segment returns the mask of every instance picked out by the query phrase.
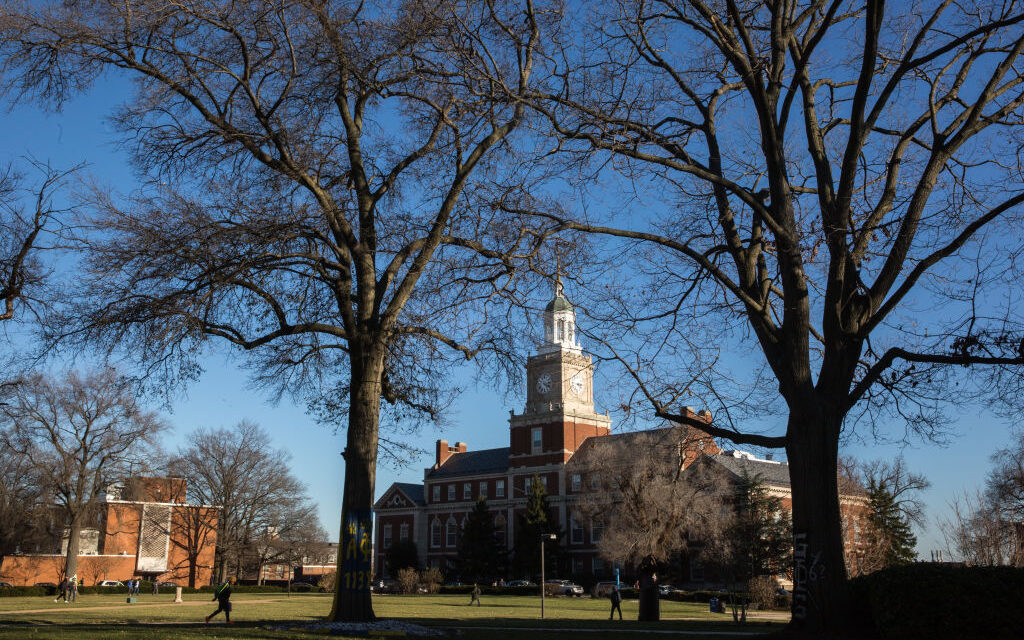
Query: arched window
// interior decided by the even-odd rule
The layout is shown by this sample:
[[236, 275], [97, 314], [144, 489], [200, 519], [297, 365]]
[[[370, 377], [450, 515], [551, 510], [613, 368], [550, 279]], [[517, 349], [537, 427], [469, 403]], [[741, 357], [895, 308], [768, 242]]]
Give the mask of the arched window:
[[506, 533], [507, 526], [506, 519], [500, 513], [495, 517], [494, 524], [494, 536], [500, 548], [504, 548], [507, 543], [507, 531]]
[[441, 524], [438, 518], [435, 517], [431, 524], [431, 547], [441, 547]]
[[565, 323], [564, 319], [559, 319], [557, 325], [557, 331], [556, 340], [559, 342], [563, 342], [565, 333]]
[[455, 547], [457, 543], [458, 526], [454, 517], [449, 517], [449, 518], [446, 524], [446, 547]]

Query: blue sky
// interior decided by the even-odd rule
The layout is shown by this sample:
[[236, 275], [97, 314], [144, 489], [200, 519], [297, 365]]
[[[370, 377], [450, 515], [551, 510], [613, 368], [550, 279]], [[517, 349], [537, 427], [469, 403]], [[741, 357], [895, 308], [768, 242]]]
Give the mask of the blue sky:
[[[241, 362], [225, 352], [214, 351], [204, 361], [206, 374], [165, 412], [173, 429], [167, 445], [172, 448], [187, 433], [198, 426], [229, 426], [247, 418], [267, 428], [275, 443], [293, 454], [292, 472], [309, 487], [311, 496], [319, 504], [322, 523], [334, 538], [337, 534], [344, 463], [338, 453], [344, 448], [344, 434], [335, 434], [305, 414], [304, 407], [285, 400], [273, 406], [261, 392], [249, 388]], [[69, 167], [84, 161], [89, 163], [88, 173], [100, 183], [109, 184], [123, 193], [132, 190], [136, 179], [105, 118], [127, 94], [127, 84], [107, 81], [65, 105], [61, 114], [44, 113], [34, 105], [21, 105], [0, 116], [5, 143], [3, 161], [27, 154], [58, 167]], [[961, 406], [962, 414], [954, 419], [957, 434], [946, 447], [927, 444], [903, 448], [871, 443], [850, 445], [845, 452], [864, 460], [891, 458], [903, 451], [911, 469], [925, 473], [934, 485], [925, 494], [929, 527], [919, 533], [919, 553], [926, 558], [931, 550], [943, 546], [934, 520], [945, 513], [947, 503], [955, 493], [980, 487], [990, 466], [989, 457], [994, 450], [1009, 445], [1011, 431], [1005, 422], [979, 409]], [[508, 409], [522, 410], [522, 394], [504, 396], [474, 382], [477, 372], [468, 368], [458, 372], [453, 383], [467, 390], [453, 406], [443, 433], [428, 425], [421, 430], [413, 443], [427, 453], [404, 469], [380, 468], [377, 486], [378, 496], [393, 481], [419, 481], [424, 468], [432, 463], [434, 439], [465, 440], [471, 449], [507, 446]], [[602, 391], [599, 378], [595, 398], [602, 412]], [[614, 397], [607, 389], [604, 398]]]

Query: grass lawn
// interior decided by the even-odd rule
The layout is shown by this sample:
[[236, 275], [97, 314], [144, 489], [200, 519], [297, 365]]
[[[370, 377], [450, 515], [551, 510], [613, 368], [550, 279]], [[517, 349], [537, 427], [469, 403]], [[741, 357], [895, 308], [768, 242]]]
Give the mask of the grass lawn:
[[[170, 638], [189, 640], [195, 638], [323, 638], [321, 634], [269, 630], [275, 622], [313, 622], [328, 614], [332, 600], [326, 594], [253, 594], [233, 595], [235, 625], [202, 625], [203, 617], [217, 608], [207, 594], [186, 594], [184, 604], [172, 605], [173, 595], [141, 595], [137, 604], [127, 605], [123, 595], [81, 595], [75, 604], [54, 603], [52, 597], [0, 598], [0, 639], [30, 638], [36, 640], [67, 639], [93, 640], [112, 638], [147, 640]], [[429, 626], [461, 627], [461, 640], [532, 640], [565, 635], [564, 630], [581, 630], [576, 635], [580, 640], [657, 639], [667, 635], [642, 632], [646, 630], [685, 631], [687, 638], [721, 638], [718, 634], [704, 636], [701, 632], [767, 632], [777, 629], [788, 620], [788, 614], [754, 612], [748, 625], [741, 629], [731, 624], [729, 616], [709, 613], [706, 604], [661, 601], [661, 623], [637, 623], [637, 601], [623, 601], [624, 622], [606, 620], [610, 604], [607, 599], [548, 598], [545, 621], [539, 618], [539, 598], [516, 596], [484, 596], [482, 607], [467, 607], [468, 596], [409, 596], [383, 595], [374, 597], [374, 609], [379, 618], [397, 619]]]

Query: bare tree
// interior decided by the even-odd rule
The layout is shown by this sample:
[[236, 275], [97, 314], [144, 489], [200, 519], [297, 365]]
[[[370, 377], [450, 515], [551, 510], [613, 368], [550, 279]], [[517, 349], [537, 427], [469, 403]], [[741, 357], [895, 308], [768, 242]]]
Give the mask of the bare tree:
[[686, 549], [689, 540], [696, 539], [704, 543], [714, 542], [722, 533], [729, 519], [728, 488], [721, 474], [711, 473], [701, 464], [697, 473], [684, 471], [688, 451], [695, 450], [696, 440], [684, 426], [628, 434], [628, 446], [617, 438], [588, 440], [586, 448], [573, 457], [566, 472], [580, 474], [590, 488], [573, 506], [573, 513], [579, 523], [598, 523], [602, 532], [597, 546], [600, 556], [608, 561], [635, 566], [648, 557], [663, 563], [673, 555]]
[[[306, 531], [316, 519], [303, 485], [289, 472], [290, 456], [285, 450], [274, 448], [266, 431], [253, 423], [244, 421], [230, 429], [198, 429], [190, 434], [187, 441], [168, 465], [171, 474], [185, 478], [190, 501], [218, 508], [215, 571], [217, 581], [222, 581], [231, 573], [240, 574], [251, 560], [262, 566], [274, 559], [274, 546], [267, 541], [278, 538], [287, 539], [294, 533]], [[211, 535], [209, 521], [189, 523], [196, 529], [195, 539]]]
[[395, 1], [372, 8], [360, 2], [250, 0], [160, 5], [134, 0], [127, 2], [25, 3], [0, 10], [8, 89], [58, 101], [102, 72], [119, 70], [135, 80], [138, 92], [116, 117], [134, 148], [136, 165], [153, 179], [152, 188], [127, 203], [95, 196], [97, 234], [87, 243], [88, 273], [82, 280], [86, 304], [69, 312], [60, 337], [71, 335], [112, 348], [127, 345], [152, 366], [188, 378], [200, 347], [212, 337], [250, 352], [256, 379], [282, 390], [307, 390], [348, 424], [341, 543], [364, 551], [339, 556], [339, 583], [357, 587], [337, 590], [331, 619], [371, 620], [369, 547], [382, 398], [393, 408], [436, 417], [446, 396], [438, 386], [451, 359], [471, 357], [503, 340], [487, 313], [467, 312], [466, 304], [483, 309], [507, 289], [515, 255], [532, 253], [538, 241], [496, 208], [478, 208], [524, 114], [523, 101], [506, 99], [528, 91], [536, 53], [539, 15], [531, 0], [516, 3]]
[[28, 162], [41, 178], [34, 184], [11, 163], [0, 170], [0, 302], [4, 306], [0, 311], [0, 321], [13, 320], [21, 306], [38, 313], [42, 299], [47, 270], [39, 256], [41, 251], [52, 246], [49, 242], [44, 243], [42, 236], [48, 229], [52, 232], [55, 221], [67, 214], [68, 210], [55, 204], [54, 196], [66, 183], [68, 177], [81, 167], [75, 167], [69, 170], [59, 170], [31, 158]]
[[1016, 555], [1015, 531], [1012, 525], [1005, 520], [987, 499], [982, 490], [972, 494], [965, 491], [950, 502], [950, 514], [938, 522], [945, 540], [947, 549], [951, 556], [973, 566], [998, 566], [1012, 564]]
[[[964, 394], [1001, 390], [1003, 400], [1020, 398], [1024, 353], [1019, 297], [1020, 216], [1024, 187], [1018, 159], [1024, 120], [1023, 9], [1017, 1], [984, 3], [811, 0], [776, 1], [618, 0], [579, 14], [562, 32], [555, 81], [530, 101], [546, 117], [562, 151], [582, 172], [579, 189], [613, 169], [633, 180], [619, 192], [645, 207], [640, 215], [621, 205], [606, 213], [593, 206], [566, 212], [537, 197], [534, 213], [605, 240], [616, 265], [639, 265], [641, 272], [612, 278], [604, 263], [590, 281], [581, 274], [574, 304], [608, 320], [606, 339], [656, 416], [692, 424], [681, 412], [682, 403], [708, 405], [717, 417], [708, 433], [737, 443], [786, 448], [792, 477], [794, 534], [798, 550], [792, 629], [816, 633], [850, 624], [837, 486], [837, 452], [843, 430], [868, 427], [875, 436], [891, 418], [907, 424], [907, 436], [940, 437], [951, 413], [943, 406], [955, 381]], [[740, 428], [741, 418], [780, 404], [784, 407], [785, 428]], [[728, 351], [761, 360], [729, 368]], [[978, 366], [969, 379], [958, 372]]]
[[[38, 469], [34, 468], [27, 456], [19, 455], [8, 447], [0, 446], [0, 558], [10, 553], [35, 551], [51, 538], [47, 526], [52, 498]], [[6, 436], [0, 436], [1, 445]]]
[[166, 427], [154, 413], [143, 411], [136, 402], [131, 386], [111, 368], [82, 375], [70, 372], [57, 380], [38, 374], [28, 377], [9, 389], [0, 408], [0, 417], [8, 426], [1, 444], [15, 455], [27, 460], [55, 501], [64, 522], [68, 539], [64, 572], [68, 576], [76, 574], [81, 531], [104, 498], [108, 488], [130, 476], [133, 469], [142, 469], [149, 460], [156, 436]]

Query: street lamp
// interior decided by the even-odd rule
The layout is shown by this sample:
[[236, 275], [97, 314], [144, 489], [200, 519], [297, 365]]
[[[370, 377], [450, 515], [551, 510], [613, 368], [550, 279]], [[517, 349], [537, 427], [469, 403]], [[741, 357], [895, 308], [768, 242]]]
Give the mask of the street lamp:
[[557, 540], [557, 535], [553, 533], [547, 533], [541, 535], [540, 539], [541, 563], [541, 618], [544, 619], [545, 615], [545, 540]]

